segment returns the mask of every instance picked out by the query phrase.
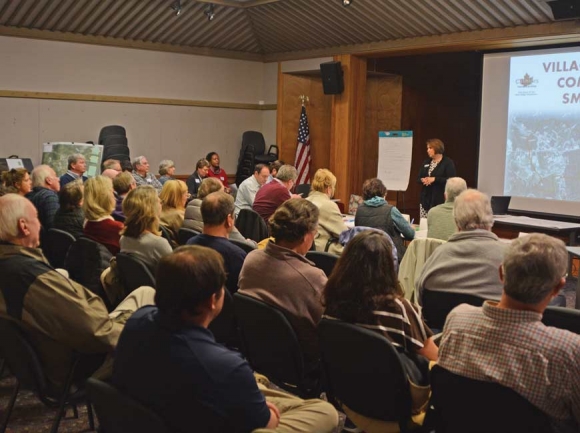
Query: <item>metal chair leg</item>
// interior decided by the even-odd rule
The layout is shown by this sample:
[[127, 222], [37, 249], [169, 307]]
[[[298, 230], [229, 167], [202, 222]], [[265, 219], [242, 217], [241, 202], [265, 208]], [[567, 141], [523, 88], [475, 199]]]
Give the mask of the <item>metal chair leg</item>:
[[66, 405], [69, 395], [73, 380], [75, 368], [78, 362], [78, 357], [72, 361], [72, 365], [66, 379], [61, 397], [60, 399], [58, 412], [51, 429], [51, 433], [57, 433], [60, 422], [64, 414]]
[[93, 431], [95, 430], [95, 426], [93, 413], [92, 406], [91, 402], [87, 400], [86, 404], [87, 408], [87, 415], [88, 417], [90, 430]]
[[0, 433], [5, 433], [9, 420], [19, 392], [20, 383], [17, 381], [7, 407], [5, 419], [0, 427]]

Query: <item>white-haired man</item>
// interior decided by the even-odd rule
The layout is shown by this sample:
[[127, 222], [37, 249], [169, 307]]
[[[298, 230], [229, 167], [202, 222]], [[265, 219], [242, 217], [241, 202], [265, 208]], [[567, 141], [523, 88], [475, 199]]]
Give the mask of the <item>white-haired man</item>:
[[25, 196], [32, 202], [38, 211], [38, 217], [42, 225], [44, 232], [52, 228], [55, 214], [59, 208], [58, 192], [60, 191], [60, 180], [56, 175], [55, 171], [48, 165], [39, 165], [33, 169], [31, 174], [33, 190]]
[[580, 417], [580, 336], [568, 331], [546, 326], [541, 321], [545, 308], [565, 284], [568, 259], [567, 249], [562, 241], [543, 234], [532, 234], [513, 241], [506, 251], [504, 259], [499, 271], [499, 277], [503, 283], [503, 292], [499, 302], [486, 301], [481, 308], [463, 304], [454, 309], [447, 318], [439, 350], [439, 365], [455, 374], [482, 381], [491, 381], [512, 389], [554, 419], [558, 432], [578, 432]]
[[124, 323], [135, 310], [144, 305], [154, 304], [154, 288], [141, 287], [129, 295], [110, 315], [102, 299], [84, 287], [63, 275], [50, 266], [39, 248], [40, 224], [35, 207], [27, 199], [16, 194], [8, 194], [0, 198], [0, 284], [0, 316], [16, 321], [28, 336], [42, 359], [49, 383], [54, 386], [63, 386], [73, 351], [88, 354], [110, 354], [115, 347]]
[[68, 157], [68, 161], [67, 172], [60, 177], [60, 186], [62, 187], [68, 183], [81, 178], [84, 183], [88, 178], [83, 174], [87, 171], [86, 161], [85, 156], [79, 153], [75, 153]]
[[267, 222], [269, 218], [282, 203], [291, 198], [300, 198], [300, 195], [292, 194], [290, 191], [294, 186], [298, 176], [296, 168], [291, 165], [283, 165], [278, 171], [275, 179], [271, 182], [265, 185], [259, 189], [255, 196], [252, 208], [256, 212]]
[[149, 173], [150, 166], [148, 161], [146, 157], [142, 156], [138, 156], [132, 162], [133, 170], [132, 174], [136, 182], [137, 186], [148, 185], [153, 186], [159, 193], [162, 189], [162, 185], [159, 181], [153, 174]]
[[430, 209], [427, 216], [428, 228], [427, 237], [432, 238], [441, 239], [446, 241], [458, 230], [453, 216], [454, 199], [467, 189], [466, 181], [459, 177], [448, 178], [446, 183], [444, 195], [445, 199], [445, 203], [441, 204]]
[[497, 274], [497, 268], [501, 264], [506, 246], [491, 230], [493, 223], [493, 216], [489, 197], [483, 193], [474, 189], [467, 189], [456, 198], [454, 204], [454, 218], [458, 232], [451, 236], [447, 242], [436, 249], [426, 262], [416, 285], [420, 303], [423, 290], [461, 293], [470, 294], [485, 299], [499, 300], [502, 292], [502, 284]]

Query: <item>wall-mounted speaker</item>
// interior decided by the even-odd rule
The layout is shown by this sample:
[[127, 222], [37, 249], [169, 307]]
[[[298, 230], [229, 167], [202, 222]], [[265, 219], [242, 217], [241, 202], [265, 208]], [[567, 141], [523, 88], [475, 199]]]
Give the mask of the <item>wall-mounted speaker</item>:
[[331, 61], [331, 62], [320, 63], [321, 77], [322, 75], [323, 88], [324, 94], [339, 94], [343, 92], [344, 88], [343, 73], [341, 65], [341, 62]]
[[548, 1], [548, 5], [549, 5], [552, 11], [555, 20], [563, 20], [580, 18], [580, 0], [555, 0], [553, 1]]

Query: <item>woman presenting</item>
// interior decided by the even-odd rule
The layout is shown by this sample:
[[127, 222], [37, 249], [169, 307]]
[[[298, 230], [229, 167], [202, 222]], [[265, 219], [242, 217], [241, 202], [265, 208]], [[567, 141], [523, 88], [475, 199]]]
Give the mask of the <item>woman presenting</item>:
[[445, 202], [444, 195], [445, 186], [447, 179], [456, 176], [456, 171], [453, 161], [449, 158], [443, 155], [444, 151], [444, 145], [442, 141], [438, 139], [429, 139], [427, 142], [427, 153], [429, 158], [423, 161], [418, 177], [418, 182], [423, 185], [420, 198], [420, 218], [426, 218], [429, 209]]

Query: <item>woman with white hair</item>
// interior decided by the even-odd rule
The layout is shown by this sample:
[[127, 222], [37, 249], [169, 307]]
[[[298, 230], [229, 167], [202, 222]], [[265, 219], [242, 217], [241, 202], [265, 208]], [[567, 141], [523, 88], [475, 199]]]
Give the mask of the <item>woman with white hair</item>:
[[160, 176], [158, 180], [163, 186], [167, 180], [174, 180], [175, 168], [175, 163], [171, 160], [162, 160], [159, 165], [159, 174]]

